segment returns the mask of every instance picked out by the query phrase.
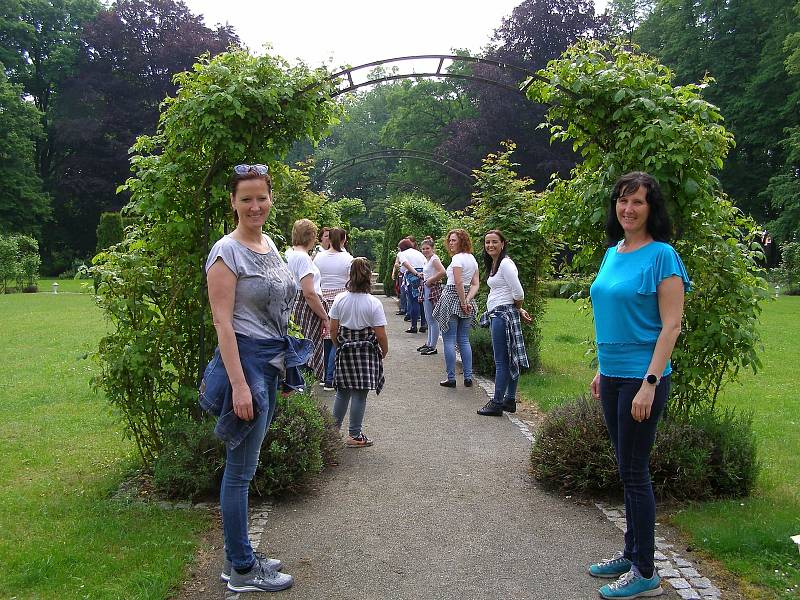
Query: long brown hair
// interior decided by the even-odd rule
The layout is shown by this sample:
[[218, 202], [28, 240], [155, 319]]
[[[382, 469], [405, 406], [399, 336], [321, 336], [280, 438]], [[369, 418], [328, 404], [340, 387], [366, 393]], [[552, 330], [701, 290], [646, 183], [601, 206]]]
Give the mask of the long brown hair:
[[371, 293], [372, 285], [371, 278], [372, 272], [370, 263], [366, 258], [358, 257], [351, 262], [349, 280], [346, 286], [347, 290], [354, 293]]
[[345, 250], [346, 235], [347, 235], [345, 230], [341, 228], [335, 227], [337, 228], [331, 228], [329, 234], [329, 238], [330, 244], [333, 249], [338, 252]]

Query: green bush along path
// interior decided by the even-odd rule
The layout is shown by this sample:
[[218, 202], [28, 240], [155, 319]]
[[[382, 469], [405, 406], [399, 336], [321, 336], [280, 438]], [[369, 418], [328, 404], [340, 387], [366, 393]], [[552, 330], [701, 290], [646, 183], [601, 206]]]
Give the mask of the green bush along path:
[[[797, 375], [797, 366], [800, 362], [800, 322], [796, 319], [800, 311], [800, 297], [782, 296], [776, 300], [765, 303], [761, 321], [761, 331], [764, 343], [763, 368], [758, 374], [744, 373], [738, 383], [728, 385], [720, 396], [720, 407], [754, 412], [754, 427], [759, 444], [759, 455], [763, 465], [755, 493], [749, 498], [692, 505], [676, 511], [672, 519], [688, 537], [694, 547], [721, 561], [733, 572], [751, 583], [767, 585], [777, 597], [795, 597], [800, 594], [800, 556], [788, 537], [800, 533], [800, 494], [796, 485], [800, 478], [800, 379]], [[593, 336], [593, 324], [590, 316], [569, 300], [550, 299], [542, 323], [542, 365], [540, 371], [523, 374], [520, 383], [520, 393], [545, 411], [586, 392], [595, 370], [589, 364], [587, 340]], [[764, 590], [758, 590], [753, 597], [763, 598]]]
[[185, 565], [194, 557], [196, 536], [207, 527], [207, 517], [197, 512], [165, 511], [155, 507], [110, 500], [110, 496], [135, 462], [133, 445], [122, 439], [122, 428], [112, 415], [105, 398], [91, 391], [88, 381], [97, 367], [86, 355], [94, 351], [106, 327], [90, 294], [15, 294], [0, 297], [0, 337], [3, 341], [4, 359], [0, 364], [0, 562], [4, 566], [0, 587], [0, 598], [162, 598], [178, 585]]

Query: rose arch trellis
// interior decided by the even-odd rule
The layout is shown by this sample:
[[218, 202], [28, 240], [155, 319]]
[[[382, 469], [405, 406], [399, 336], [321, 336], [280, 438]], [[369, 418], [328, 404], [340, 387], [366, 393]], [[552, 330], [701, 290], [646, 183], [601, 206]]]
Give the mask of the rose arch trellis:
[[[270, 162], [279, 181], [286, 168], [278, 161], [299, 138], [322, 139], [341, 112], [333, 98], [371, 82], [355, 83], [352, 68], [337, 74], [290, 65], [278, 58], [234, 51], [203, 59], [190, 72], [179, 75], [177, 97], [166, 100], [155, 136], [141, 136], [133, 147], [132, 176], [124, 186], [132, 197], [127, 210], [136, 220], [123, 243], [95, 257], [99, 304], [112, 324], [112, 332], [101, 340], [98, 356], [101, 368], [97, 381], [111, 403], [118, 407], [146, 463], [159, 454], [162, 428], [173, 417], [195, 412], [197, 375], [208, 356], [204, 333], [210, 323], [204, 295], [204, 265], [212, 227], [221, 232], [228, 210], [226, 183], [232, 165], [242, 162]], [[676, 219], [685, 237], [679, 250], [696, 278], [694, 292], [687, 301], [687, 331], [675, 359], [689, 366], [683, 386], [699, 389], [708, 384], [712, 393], [720, 387], [703, 374], [707, 371], [723, 375], [756, 363], [757, 335], [751, 335], [758, 312], [757, 285], [741, 256], [749, 258], [748, 223], [735, 214], [710, 170], [720, 166], [733, 140], [721, 125], [719, 111], [701, 98], [697, 86], [672, 87], [670, 72], [651, 59], [621, 49], [590, 43], [573, 47], [545, 70], [534, 74], [519, 71], [519, 90], [532, 100], [549, 105], [547, 126], [555, 140], [571, 141], [584, 158], [568, 179], [553, 181], [542, 207], [543, 230], [566, 237], [590, 251], [602, 247], [601, 223], [608, 188], [619, 173], [639, 167], [652, 171], [673, 201]], [[382, 80], [428, 76], [447, 77], [439, 54], [439, 67], [429, 73], [393, 73]], [[702, 337], [710, 319], [724, 335]], [[492, 61], [467, 57], [448, 57], [478, 64]], [[708, 264], [721, 264], [725, 267], [710, 275]], [[377, 61], [359, 68], [368, 68], [389, 61]]]

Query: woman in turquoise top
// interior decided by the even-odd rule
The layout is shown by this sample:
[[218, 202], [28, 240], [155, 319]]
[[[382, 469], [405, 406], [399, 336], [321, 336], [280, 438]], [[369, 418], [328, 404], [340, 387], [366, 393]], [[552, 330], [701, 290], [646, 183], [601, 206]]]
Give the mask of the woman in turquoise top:
[[684, 297], [690, 282], [681, 258], [669, 244], [671, 225], [659, 186], [649, 174], [633, 172], [622, 176], [613, 187], [606, 225], [606, 234], [610, 244], [590, 291], [593, 304], [599, 371], [591, 383], [591, 393], [602, 405], [606, 424], [613, 444], [624, 489], [627, 527], [624, 550], [613, 557], [590, 566], [589, 574], [618, 580], [598, 590], [603, 598], [631, 598], [660, 595], [663, 591], [654, 568], [655, 501], [649, 471], [649, 461], [658, 422], [663, 412], [670, 386], [670, 356], [680, 332]]

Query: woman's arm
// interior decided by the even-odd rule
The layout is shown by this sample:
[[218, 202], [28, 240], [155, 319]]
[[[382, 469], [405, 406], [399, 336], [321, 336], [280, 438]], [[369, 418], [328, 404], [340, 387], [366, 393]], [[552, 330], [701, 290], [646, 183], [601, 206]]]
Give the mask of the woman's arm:
[[385, 326], [377, 326], [373, 327], [382, 355], [385, 359], [388, 353], [388, 338], [385, 330]]
[[337, 337], [339, 325], [339, 319], [330, 318], [329, 323], [329, 328], [331, 341], [334, 347], [337, 347]]
[[446, 277], [446, 271], [441, 262], [437, 257], [433, 262], [433, 266], [435, 270], [435, 272], [431, 277], [426, 280], [426, 284], [429, 287], [437, 283]]
[[402, 266], [404, 266], [407, 270], [407, 272], [414, 273], [416, 273], [416, 268], [412, 266], [412, 265], [409, 261], [405, 260], [402, 262]]
[[[660, 282], [657, 288], [658, 303], [662, 326], [647, 372], [660, 378], [681, 331], [681, 324], [684, 300], [684, 282], [679, 276], [672, 276]], [[643, 421], [650, 417], [656, 386], [648, 383], [643, 379], [642, 385], [633, 400], [631, 411], [632, 417], [637, 421]]]
[[246, 381], [241, 364], [237, 343], [232, 323], [237, 277], [222, 260], [217, 260], [209, 269], [207, 275], [208, 291], [214, 326], [217, 333], [219, 347], [222, 359], [232, 388], [233, 410], [237, 417], [244, 420], [250, 420], [254, 417], [251, 391]]
[[311, 309], [323, 322], [323, 323], [327, 321], [328, 316], [320, 299], [314, 288], [313, 279], [313, 274], [309, 273], [301, 279], [301, 288], [303, 296]]
[[452, 267], [453, 274], [453, 278], [456, 291], [459, 297], [460, 304], [462, 308], [468, 307], [468, 304], [464, 290], [464, 287], [462, 283], [463, 267], [457, 266]]
[[474, 273], [470, 282], [470, 287], [466, 299], [468, 304], [474, 299], [478, 292], [480, 284], [478, 271], [476, 270]]

